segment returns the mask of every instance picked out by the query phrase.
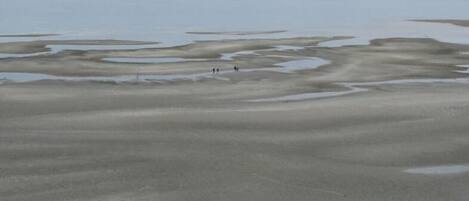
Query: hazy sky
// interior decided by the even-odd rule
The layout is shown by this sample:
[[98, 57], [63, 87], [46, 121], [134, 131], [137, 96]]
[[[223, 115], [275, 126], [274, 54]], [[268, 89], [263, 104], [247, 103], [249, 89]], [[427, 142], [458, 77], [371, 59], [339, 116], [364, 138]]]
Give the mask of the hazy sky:
[[4, 29], [24, 29], [31, 25], [35, 29], [39, 29], [43, 26], [51, 29], [76, 28], [113, 27], [117, 26], [134, 27], [150, 25], [157, 26], [224, 26], [247, 27], [254, 26], [305, 26], [325, 22], [340, 23], [341, 19], [344, 22], [363, 21], [363, 18], [414, 18], [430, 16], [440, 18], [453, 18], [468, 17], [469, 0], [391, 0], [385, 1], [381, 0], [290, 0], [286, 1], [264, 0], [201, 0], [197, 1], [181, 0], [75, 0], [1, 0], [0, 5], [0, 21]]
[[212, 30], [216, 31], [231, 30], [257, 30], [274, 29], [305, 30], [332, 27], [364, 26], [375, 23], [413, 18], [464, 18], [469, 19], [469, 0], [320, 0], [290, 0], [282, 1], [276, 0], [168, 0], [6, 0], [0, 0], [0, 33], [62, 32], [99, 33], [109, 32], [114, 33], [134, 32], [143, 33], [200, 30]]

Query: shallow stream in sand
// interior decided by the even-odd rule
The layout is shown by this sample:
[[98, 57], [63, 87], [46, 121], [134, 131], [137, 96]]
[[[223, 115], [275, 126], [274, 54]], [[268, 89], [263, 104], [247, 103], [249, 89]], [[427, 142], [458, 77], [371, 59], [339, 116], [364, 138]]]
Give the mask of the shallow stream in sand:
[[159, 47], [159, 44], [145, 44], [143, 45], [47, 45], [46, 47], [50, 49], [50, 51], [42, 52], [27, 54], [12, 54], [0, 53], [0, 59], [9, 58], [18, 58], [29, 57], [45, 55], [50, 54], [56, 54], [62, 51], [69, 50], [87, 51], [94, 50], [133, 50], [145, 48], [154, 48]]
[[188, 59], [173, 57], [165, 57], [145, 58], [140, 58], [120, 57], [116, 57], [114, 58], [103, 58], [102, 60], [104, 61], [120, 63], [128, 63], [145, 64], [149, 64], [168, 63], [182, 62], [201, 61], [205, 61], [208, 59]]
[[434, 175], [447, 175], [464, 173], [469, 172], [469, 165], [444, 165], [440, 166], [434, 166], [415, 168], [407, 169], [403, 172], [413, 174]]
[[[69, 1], [65, 11], [62, 4], [55, 4], [53, 0], [45, 0], [40, 2], [33, 0], [27, 0], [19, 4], [14, 1], [3, 4], [1, 8], [3, 28], [0, 34], [55, 33], [60, 35], [37, 37], [0, 37], [0, 42], [43, 40], [96, 39], [136, 40], [162, 42], [154, 45], [48, 45], [51, 51], [29, 54], [0, 54], [0, 59], [27, 57], [54, 54], [66, 50], [111, 50], [167, 47], [186, 44], [201, 40], [217, 40], [265, 38], [269, 39], [297, 37], [324, 36], [355, 36], [353, 39], [339, 40], [320, 43], [320, 47], [332, 47], [368, 44], [370, 40], [378, 38], [405, 37], [416, 38], [432, 38], [445, 42], [469, 44], [469, 29], [448, 24], [413, 22], [406, 20], [413, 19], [469, 19], [469, 1], [460, 0], [436, 1], [421, 0], [409, 1], [403, 0], [391, 1], [369, 0], [353, 2], [347, 0], [329, 1], [311, 0], [313, 1], [293, 0], [288, 3], [273, 4], [268, 0], [250, 1], [246, 0], [232, 1], [204, 0], [204, 3], [187, 1], [179, 4], [165, 3], [161, 0], [149, 1], [139, 4], [131, 4], [121, 1], [114, 2], [111, 10], [107, 1], [96, 0]], [[0, 72], [0, 79], [18, 82], [27, 82], [47, 79], [62, 80], [129, 81], [136, 80], [136, 75], [129, 75], [109, 77], [74, 77], [58, 76], [30, 73], [18, 73]], [[336, 92], [319, 92], [298, 94], [250, 101], [285, 101], [310, 99], [343, 95], [365, 91], [361, 86], [381, 83], [341, 83], [348, 90]], [[242, 69], [242, 71], [273, 71], [285, 73], [316, 68], [329, 63], [319, 58], [298, 58], [292, 61], [276, 64], [279, 67], [258, 69]], [[185, 79], [194, 80], [215, 77], [220, 79], [224, 73], [232, 73], [231, 69], [214, 76], [209, 72], [186, 75], [140, 75], [139, 80], [170, 80]], [[193, 59], [173, 58], [104, 58], [103, 61], [130, 63], [164, 63], [194, 61]], [[215, 31], [219, 32], [266, 31], [271, 30], [288, 30], [284, 32], [269, 34], [243, 35], [220, 35], [186, 34], [192, 31]], [[256, 51], [247, 50], [238, 52], [222, 54], [220, 60], [228, 60], [245, 55], [255, 55]], [[298, 51], [305, 47], [287, 46], [275, 46], [273, 50], [284, 51]], [[18, 15], [17, 10], [22, 10], [29, 15]], [[92, 4], [94, 9], [82, 9]], [[469, 73], [467, 69], [456, 72]], [[469, 65], [461, 65], [463, 69]], [[30, 5], [25, 8], [24, 3]]]
[[347, 83], [335, 83], [343, 87], [347, 90], [339, 91], [313, 92], [296, 94], [277, 97], [258, 99], [248, 100], [245, 102], [280, 102], [297, 101], [317, 99], [334, 97], [347, 95], [361, 92], [365, 92], [369, 90], [367, 87], [377, 86], [382, 85], [410, 84], [417, 84], [421, 83], [425, 84], [440, 83], [452, 83], [469, 84], [469, 78], [458, 78], [454, 79], [415, 79], [399, 80], [395, 80], [375, 82]]
[[[215, 74], [210, 72], [203, 73], [187, 74], [159, 75], [138, 75], [106, 76], [84, 76], [80, 77], [76, 76], [58, 76], [36, 73], [6, 72], [0, 72], [0, 81], [17, 82], [31, 82], [43, 80], [54, 80], [77, 81], [102, 81], [125, 82], [146, 81], [164, 81], [187, 80], [192, 80], [211, 79], [209, 78], [227, 80], [229, 79], [222, 76], [231, 73], [237, 73], [230, 69], [229, 70], [223, 69], [221, 71]], [[240, 72], [269, 71], [283, 73], [290, 73], [301, 70], [315, 69], [330, 62], [319, 58], [309, 58], [307, 59], [295, 60], [277, 64], [280, 67], [253, 69], [241, 69]], [[169, 59], [168, 62], [173, 61], [180, 61], [178, 60], [173, 60]], [[161, 60], [165, 58], [157, 58]]]

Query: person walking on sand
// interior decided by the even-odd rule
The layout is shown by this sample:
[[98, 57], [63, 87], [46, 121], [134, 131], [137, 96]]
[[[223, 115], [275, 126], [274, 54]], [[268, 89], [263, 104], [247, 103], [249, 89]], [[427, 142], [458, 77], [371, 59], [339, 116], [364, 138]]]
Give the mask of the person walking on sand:
[[219, 68], [216, 68], [216, 73], [219, 73], [220, 69], [219, 71]]
[[212, 68], [212, 74], [216, 73], [215, 72], [215, 68]]

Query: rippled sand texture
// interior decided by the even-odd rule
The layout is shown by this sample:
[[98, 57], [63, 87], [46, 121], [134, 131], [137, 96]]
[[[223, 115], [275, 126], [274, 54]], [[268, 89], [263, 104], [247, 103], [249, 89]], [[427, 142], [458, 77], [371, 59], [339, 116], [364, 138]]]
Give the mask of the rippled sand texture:
[[[465, 71], [469, 62], [469, 45], [446, 43], [427, 38], [392, 38], [372, 40], [369, 45], [326, 47], [320, 43], [348, 37], [307, 37], [303, 38], [201, 41], [179, 47], [108, 50], [68, 50], [29, 57], [0, 58], [0, 70], [6, 78], [0, 80], [0, 200], [5, 201], [112, 201], [119, 200], [148, 201], [163, 200], [238, 201], [243, 200], [270, 201], [299, 200], [310, 201], [465, 201], [469, 196], [468, 158], [469, 154], [469, 79]], [[21, 53], [35, 53], [44, 50], [50, 42], [34, 42], [1, 45], [15, 48]], [[184, 61], [145, 63], [107, 61], [103, 58], [182, 58]], [[45, 76], [46, 80], [23, 80], [36, 75]], [[129, 80], [105, 80], [110, 77], [128, 76]], [[322, 64], [303, 62], [314, 58], [323, 59]], [[200, 75], [206, 75], [201, 79], [172, 79]], [[220, 73], [211, 74], [212, 67], [222, 68]], [[294, 69], [287, 72], [275, 69], [290, 68]], [[232, 71], [236, 64], [242, 71]], [[96, 77], [88, 81], [82, 77]], [[172, 76], [164, 81], [161, 76]], [[20, 81], [7, 76], [17, 76]]]

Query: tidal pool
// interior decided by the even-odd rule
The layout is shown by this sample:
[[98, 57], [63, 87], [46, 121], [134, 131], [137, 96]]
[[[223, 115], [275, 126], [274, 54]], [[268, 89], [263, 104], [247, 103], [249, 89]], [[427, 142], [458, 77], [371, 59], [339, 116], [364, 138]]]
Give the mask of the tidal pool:
[[278, 71], [283, 72], [289, 72], [301, 70], [315, 69], [319, 67], [330, 63], [330, 61], [315, 57], [311, 58], [295, 60], [290, 61], [276, 64], [276, 65], [282, 67], [278, 69]]
[[219, 74], [205, 73], [190, 74], [184, 75], [185, 74], [165, 75], [131, 75], [109, 76], [84, 76], [80, 77], [64, 76], [58, 76], [36, 73], [30, 73], [8, 72], [2, 72], [0, 75], [0, 81], [8, 81], [21, 83], [22, 82], [30, 82], [44, 80], [52, 80], [75, 81], [101, 81], [124, 82], [132, 82], [143, 81], [141, 82], [150, 81], [163, 81], [186, 80], [198, 80], [211, 78], [215, 79], [226, 80], [226, 78], [219, 76], [225, 72], [220, 72]]
[[103, 58], [102, 60], [104, 61], [122, 63], [133, 63], [148, 64], [167, 63], [181, 62], [194, 61], [204, 61], [207, 59], [188, 59], [173, 57], [165, 57], [145, 58], [139, 58], [121, 57], [117, 57], [113, 58]]
[[351, 83], [335, 83], [348, 89], [344, 91], [334, 91], [318, 92], [314, 92], [295, 94], [283, 96], [268, 98], [246, 100], [246, 102], [273, 102], [296, 101], [311, 100], [315, 99], [324, 98], [328, 98], [347, 95], [361, 92], [365, 92], [370, 90], [366, 87], [383, 85], [390, 84], [413, 84], [424, 83], [428, 84], [431, 83], [462, 83], [466, 84], [469, 83], [469, 78], [457, 78], [455, 79], [416, 79], [394, 80], [373, 82]]

